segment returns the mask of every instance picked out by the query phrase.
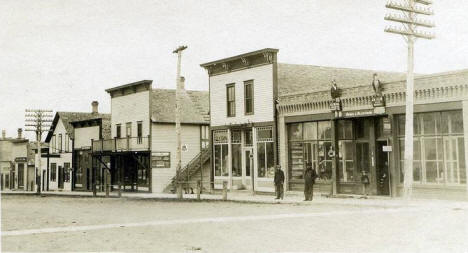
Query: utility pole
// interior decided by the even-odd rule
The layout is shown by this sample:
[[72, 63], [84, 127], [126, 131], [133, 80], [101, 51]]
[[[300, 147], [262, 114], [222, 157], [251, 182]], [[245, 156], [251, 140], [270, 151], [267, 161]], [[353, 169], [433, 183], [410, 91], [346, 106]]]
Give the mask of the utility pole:
[[400, 12], [400, 14], [394, 14], [390, 13], [386, 15], [384, 19], [390, 21], [397, 22], [402, 25], [398, 27], [391, 26], [384, 29], [385, 32], [393, 33], [401, 35], [405, 38], [408, 46], [408, 52], [406, 96], [405, 134], [404, 173], [404, 197], [411, 200], [413, 185], [413, 142], [414, 94], [414, 43], [417, 38], [428, 39], [434, 39], [434, 34], [417, 30], [420, 27], [431, 28], [435, 26], [433, 23], [426, 20], [422, 20], [417, 17], [419, 15], [424, 15], [428, 16], [433, 15], [433, 11], [428, 7], [432, 4], [432, 0], [404, 0], [400, 3], [391, 1], [386, 4], [386, 8]]
[[186, 46], [180, 46], [172, 52], [176, 53], [178, 57], [177, 67], [176, 88], [176, 111], [175, 115], [176, 127], [176, 136], [177, 142], [176, 140], [177, 145], [176, 154], [176, 185], [177, 197], [182, 200], [182, 191], [180, 179], [181, 161], [181, 126], [180, 122], [181, 108], [181, 93], [180, 95], [182, 89], [181, 84], [181, 63], [182, 51], [188, 47]]
[[42, 176], [41, 159], [42, 150], [41, 146], [42, 134], [44, 132], [48, 132], [50, 128], [52, 120], [52, 110], [34, 109], [25, 109], [25, 126], [30, 128], [25, 129], [25, 131], [31, 131], [36, 133], [36, 145], [38, 151], [36, 155], [37, 167], [36, 172], [37, 194], [41, 194], [41, 174]]

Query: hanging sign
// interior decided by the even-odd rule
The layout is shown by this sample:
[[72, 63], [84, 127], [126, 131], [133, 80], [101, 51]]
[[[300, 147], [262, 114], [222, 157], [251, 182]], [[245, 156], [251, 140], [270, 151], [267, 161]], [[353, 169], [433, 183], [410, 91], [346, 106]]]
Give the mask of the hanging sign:
[[382, 146], [382, 151], [385, 152], [392, 152], [392, 146]]

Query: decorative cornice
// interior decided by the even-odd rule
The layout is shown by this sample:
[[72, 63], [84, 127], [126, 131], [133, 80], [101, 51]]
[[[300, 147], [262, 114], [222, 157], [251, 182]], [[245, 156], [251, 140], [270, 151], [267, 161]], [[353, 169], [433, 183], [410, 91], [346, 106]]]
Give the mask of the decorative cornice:
[[[315, 113], [320, 113], [329, 111], [329, 106], [332, 101], [328, 91], [321, 91], [313, 93], [283, 96], [278, 99], [277, 109], [280, 114]], [[415, 104], [424, 104], [462, 100], [468, 96], [468, 83], [466, 84], [421, 88], [415, 90]], [[341, 98], [342, 106], [344, 111], [372, 108], [372, 100], [375, 96], [367, 86], [361, 86], [344, 90]], [[406, 100], [406, 93], [404, 90], [404, 85], [401, 87], [398, 82], [397, 85], [393, 85], [384, 89], [383, 93], [386, 103], [386, 107], [399, 106], [404, 105]], [[368, 91], [362, 89], [367, 87]]]

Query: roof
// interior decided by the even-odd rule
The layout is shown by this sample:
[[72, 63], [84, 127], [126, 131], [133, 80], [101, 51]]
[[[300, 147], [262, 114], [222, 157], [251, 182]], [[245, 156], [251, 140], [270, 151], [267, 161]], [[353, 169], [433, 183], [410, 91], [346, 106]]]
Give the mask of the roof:
[[265, 48], [263, 49], [254, 51], [238, 55], [213, 61], [201, 64], [200, 65], [201, 67], [205, 67], [209, 65], [216, 64], [220, 63], [234, 60], [239, 58], [246, 57], [262, 53], [269, 52], [276, 53], [280, 50], [272, 48], [271, 48]]
[[71, 138], [73, 138], [73, 129], [74, 129], [71, 123], [72, 122], [76, 121], [80, 121], [99, 118], [110, 117], [110, 114], [95, 113], [81, 112], [56, 112], [56, 113], [47, 136], [45, 140], [45, 142], [49, 142], [52, 136], [59, 119], [63, 121], [62, 122], [66, 130], [66, 131]]
[[278, 80], [279, 94], [280, 96], [291, 95], [315, 92], [329, 90], [332, 80], [336, 81], [337, 85], [339, 89], [361, 86], [369, 86], [372, 82], [374, 73], [378, 73], [378, 79], [384, 83], [403, 80], [406, 76], [406, 73], [391, 72], [368, 70], [345, 68], [328, 67], [309, 65], [290, 64], [278, 63]]
[[142, 80], [140, 81], [131, 83], [122, 85], [115, 87], [104, 90], [109, 93], [113, 91], [122, 89], [134, 86], [136, 85], [145, 84], [151, 85], [152, 84], [152, 80]]
[[[190, 124], [209, 124], [210, 120], [209, 113], [209, 95], [208, 91], [183, 90], [181, 98], [181, 123]], [[172, 89], [153, 89], [151, 94], [152, 104], [152, 116], [151, 118], [153, 122], [164, 123], [175, 123], [175, 115], [176, 101], [175, 96], [176, 90]]]

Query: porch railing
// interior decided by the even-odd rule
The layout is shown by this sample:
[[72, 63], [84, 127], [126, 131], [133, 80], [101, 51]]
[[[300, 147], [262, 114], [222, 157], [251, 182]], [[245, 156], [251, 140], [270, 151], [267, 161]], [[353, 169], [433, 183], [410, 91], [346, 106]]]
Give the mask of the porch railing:
[[146, 137], [132, 137], [118, 138], [102, 140], [92, 140], [92, 152], [115, 152], [138, 151], [150, 151], [150, 136]]

